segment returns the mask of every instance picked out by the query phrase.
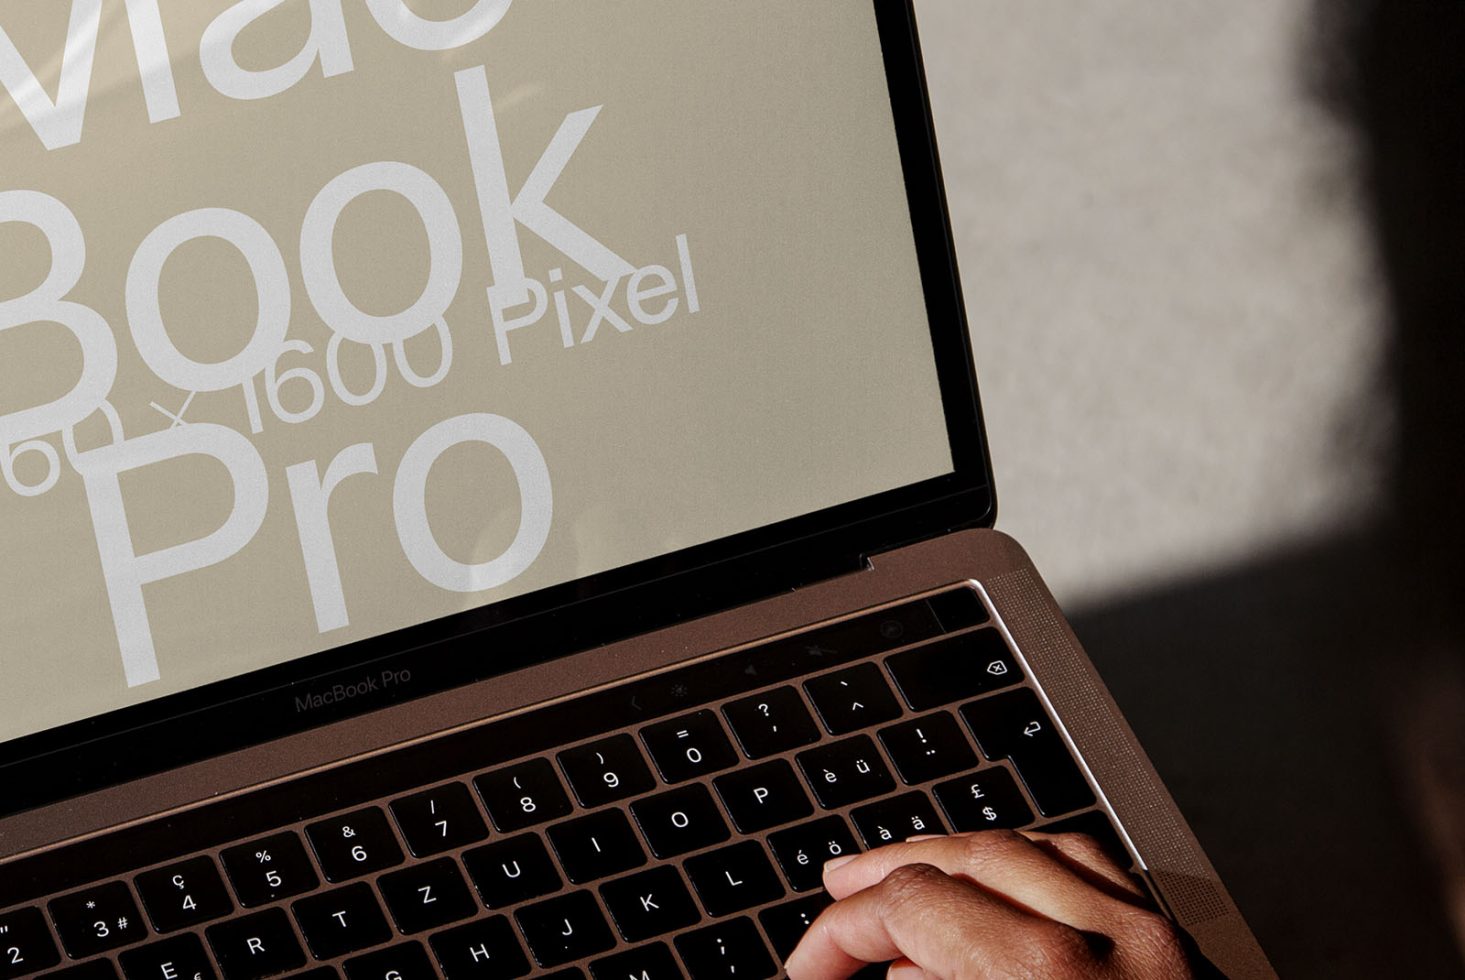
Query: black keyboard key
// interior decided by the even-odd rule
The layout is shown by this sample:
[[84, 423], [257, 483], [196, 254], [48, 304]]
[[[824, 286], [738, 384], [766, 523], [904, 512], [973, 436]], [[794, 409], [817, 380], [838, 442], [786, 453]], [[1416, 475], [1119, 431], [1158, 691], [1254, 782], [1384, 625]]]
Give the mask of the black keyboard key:
[[701, 919], [680, 874], [674, 867], [662, 866], [601, 886], [600, 893], [622, 937], [628, 942], [639, 942], [696, 924]]
[[812, 744], [820, 739], [819, 731], [798, 693], [792, 687], [783, 687], [728, 704], [722, 710], [745, 754], [752, 760]]
[[215, 980], [216, 974], [198, 937], [192, 934], [185, 934], [122, 952], [119, 957], [119, 964], [126, 980]]
[[557, 891], [561, 888], [561, 879], [544, 845], [537, 835], [529, 833], [464, 853], [463, 861], [485, 906], [491, 909], [500, 909]]
[[335, 968], [327, 966], [291, 975], [290, 980], [339, 980], [339, 974]]
[[833, 735], [841, 735], [899, 717], [901, 709], [878, 667], [869, 662], [806, 681], [804, 686], [826, 729]]
[[761, 844], [755, 841], [744, 841], [734, 845], [688, 859], [685, 863], [685, 870], [709, 915], [719, 917], [777, 900], [786, 894]]
[[95, 886], [52, 901], [49, 908], [63, 946], [72, 959], [81, 959], [137, 942], [147, 938], [148, 933], [131, 894], [123, 882], [112, 882]]
[[906, 722], [880, 730], [879, 737], [902, 780], [908, 784], [917, 784], [976, 768], [979, 760], [957, 721], [950, 714], [940, 713]]
[[930, 597], [927, 601], [946, 632], [953, 632], [985, 623], [990, 619], [990, 615], [977, 593], [972, 588], [960, 588]]
[[605, 810], [548, 828], [548, 835], [561, 865], [571, 883], [580, 884], [635, 868], [647, 863], [645, 854], [625, 815], [620, 810]]
[[481, 841], [487, 836], [487, 828], [466, 787], [461, 784], [453, 783], [395, 801], [391, 805], [391, 810], [413, 855], [420, 858], [430, 856]]
[[833, 903], [833, 899], [826, 893], [820, 892], [762, 911], [759, 918], [779, 960], [786, 960], [796, 947], [804, 934], [823, 911]]
[[427, 954], [419, 942], [409, 942], [345, 961], [344, 968], [348, 980], [437, 980], [437, 975]]
[[512, 926], [504, 915], [474, 922], [432, 936], [431, 946], [447, 980], [497, 980], [528, 975], [532, 970]]
[[691, 785], [637, 801], [630, 807], [637, 824], [655, 856], [664, 859], [701, 849], [728, 840], [731, 835], [726, 823], [706, 787], [701, 785]]
[[476, 777], [474, 783], [496, 828], [502, 833], [510, 833], [549, 820], [568, 815], [572, 810], [572, 806], [552, 765], [545, 759], [535, 759]]
[[40, 909], [22, 908], [0, 915], [0, 980], [8, 980], [56, 965], [61, 958]]
[[659, 943], [625, 952], [591, 964], [591, 970], [594, 980], [682, 980], [683, 974], [665, 944]]
[[778, 969], [750, 918], [739, 918], [677, 937], [675, 943], [690, 974], [698, 980], [721, 978], [725, 980], [765, 980], [776, 975]]
[[829, 816], [803, 825], [774, 833], [769, 838], [769, 844], [779, 865], [794, 891], [800, 892], [822, 887], [822, 870], [825, 863], [839, 857], [859, 853], [860, 849], [844, 819], [838, 816]]
[[298, 836], [290, 831], [224, 850], [221, 855], [225, 870], [242, 905], [248, 909], [315, 890], [320, 882]]
[[648, 791], [655, 787], [655, 782], [631, 736], [622, 734], [558, 753], [558, 760], [574, 793], [583, 807], [594, 808]]
[[117, 969], [110, 960], [100, 959], [44, 975], [44, 980], [119, 980]]
[[548, 974], [541, 974], [541, 980], [585, 980], [585, 974], [579, 968], [571, 968]]
[[715, 714], [708, 709], [647, 727], [641, 730], [642, 739], [663, 780], [669, 783], [676, 783], [731, 767], [739, 761]]
[[226, 980], [259, 980], [302, 967], [306, 962], [306, 956], [284, 910], [280, 908], [274, 908], [215, 925], [206, 930], [207, 940]]
[[1093, 805], [1095, 798], [1062, 738], [1033, 691], [1025, 689], [991, 697], [963, 707], [961, 713], [974, 735], [984, 755], [991, 760], [1009, 759], [1043, 815], [1056, 816]]
[[233, 906], [213, 861], [207, 857], [200, 857], [138, 875], [134, 883], [154, 928], [162, 934], [222, 917], [233, 911]]
[[404, 934], [412, 934], [446, 925], [470, 917], [476, 913], [477, 905], [455, 862], [448, 857], [385, 875], [378, 880], [377, 886], [399, 931]]
[[934, 786], [934, 793], [954, 829], [959, 832], [970, 832], [989, 829], [1015, 829], [1033, 823], [1034, 816], [1007, 770], [1001, 767], [993, 767]]
[[515, 917], [537, 962], [544, 968], [556, 966], [613, 949], [616, 942], [592, 895], [582, 890], [517, 910]]
[[360, 883], [297, 901], [293, 906], [296, 919], [311, 951], [317, 959], [328, 960], [384, 943], [392, 937], [392, 932], [372, 891], [366, 884]]
[[341, 882], [402, 863], [404, 855], [381, 809], [370, 807], [308, 825], [306, 833], [327, 880], [331, 882]]
[[737, 829], [745, 834], [754, 833], [808, 816], [813, 813], [813, 807], [791, 766], [785, 760], [777, 760], [741, 770], [715, 778], [714, 784]]
[[60, 956], [41, 911], [34, 908], [22, 908], [0, 915], [0, 980], [7, 980], [51, 967], [60, 962]]
[[922, 711], [976, 696], [1021, 682], [1023, 674], [1000, 632], [995, 627], [937, 641], [920, 648], [889, 657], [887, 665], [907, 703], [915, 710]]
[[945, 828], [925, 793], [915, 791], [857, 808], [851, 814], [855, 824], [868, 847], [873, 848], [901, 841], [916, 835], [945, 833]]
[[797, 758], [821, 805], [827, 809], [835, 809], [891, 792], [896, 785], [870, 737], [861, 735], [800, 753]]
[[1088, 835], [1096, 841], [1110, 858], [1122, 868], [1130, 868], [1134, 861], [1107, 815], [1098, 811], [1091, 811], [1052, 823], [1036, 829], [1044, 833], [1079, 833]]

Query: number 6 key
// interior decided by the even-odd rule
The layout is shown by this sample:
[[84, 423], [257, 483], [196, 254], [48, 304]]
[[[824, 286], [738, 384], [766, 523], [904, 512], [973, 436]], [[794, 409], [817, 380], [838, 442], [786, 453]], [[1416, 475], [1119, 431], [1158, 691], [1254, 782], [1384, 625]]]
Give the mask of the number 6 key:
[[372, 807], [328, 819], [306, 826], [306, 834], [328, 881], [338, 883], [402, 863], [404, 855], [381, 809]]

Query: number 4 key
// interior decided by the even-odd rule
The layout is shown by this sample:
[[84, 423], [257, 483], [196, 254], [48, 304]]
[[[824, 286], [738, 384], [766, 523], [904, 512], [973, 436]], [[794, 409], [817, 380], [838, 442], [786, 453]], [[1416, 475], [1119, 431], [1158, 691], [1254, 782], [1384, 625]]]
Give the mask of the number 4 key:
[[134, 880], [144, 906], [155, 928], [162, 934], [222, 917], [234, 909], [212, 860], [207, 857], [199, 857], [141, 874]]

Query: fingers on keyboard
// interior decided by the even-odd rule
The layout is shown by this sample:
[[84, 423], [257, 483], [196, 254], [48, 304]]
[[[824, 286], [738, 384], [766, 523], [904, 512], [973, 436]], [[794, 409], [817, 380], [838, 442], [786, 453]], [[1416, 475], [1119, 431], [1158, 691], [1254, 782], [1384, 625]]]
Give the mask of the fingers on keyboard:
[[[302, 831], [280, 830], [210, 855], [158, 859], [134, 878], [97, 883], [48, 902], [57, 942], [40, 906], [0, 912], [0, 980], [14, 980], [62, 965], [63, 954], [86, 961], [54, 975], [74, 980], [207, 980], [265, 980], [329, 960], [342, 963], [293, 974], [311, 980], [448, 979], [543, 976], [550, 980], [659, 980], [682, 976], [769, 977], [830, 900], [821, 887], [825, 862], [919, 834], [1033, 826], [1090, 833], [1127, 866], [1129, 857], [1039, 696], [1025, 686], [1020, 663], [982, 605], [964, 592], [935, 615], [958, 634], [941, 636], [932, 613], [879, 612], [757, 652], [730, 655], [715, 677], [737, 681], [721, 705], [704, 682], [615, 700], [635, 715], [606, 716], [564, 743], [532, 746], [541, 756], [510, 761], [506, 754], [478, 775], [439, 770], [363, 801], [336, 794], [355, 810], [312, 820]], [[709, 694], [703, 707], [687, 691]]]

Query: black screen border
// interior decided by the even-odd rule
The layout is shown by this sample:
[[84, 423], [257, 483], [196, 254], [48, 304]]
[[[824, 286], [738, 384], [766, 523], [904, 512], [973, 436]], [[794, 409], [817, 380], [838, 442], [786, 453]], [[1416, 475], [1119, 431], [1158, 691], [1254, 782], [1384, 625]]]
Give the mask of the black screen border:
[[[397, 703], [498, 676], [858, 569], [869, 555], [962, 528], [993, 525], [996, 504], [965, 313], [914, 15], [913, 0], [872, 0], [879, 29], [954, 466], [950, 474], [607, 572], [347, 645], [0, 744], [0, 818], [254, 745]], [[302, 712], [296, 698], [383, 671], [410, 669], [412, 682]], [[494, 648], [491, 665], [473, 654], [485, 646]]]

